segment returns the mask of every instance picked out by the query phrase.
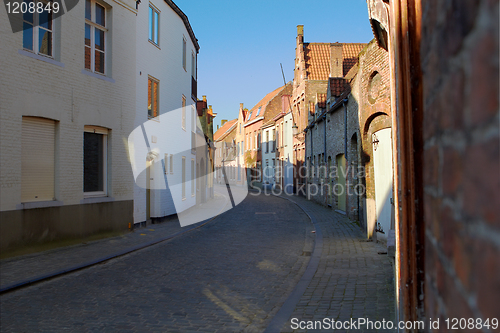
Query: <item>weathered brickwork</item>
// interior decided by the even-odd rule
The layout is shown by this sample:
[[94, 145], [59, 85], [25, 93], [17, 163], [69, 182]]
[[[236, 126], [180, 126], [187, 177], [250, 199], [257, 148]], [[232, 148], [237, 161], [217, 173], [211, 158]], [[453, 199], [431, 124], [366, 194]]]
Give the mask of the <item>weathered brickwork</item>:
[[499, 120], [499, 1], [422, 1], [422, 30], [421, 54], [423, 85], [423, 149], [425, 236], [425, 299], [426, 316], [434, 318], [498, 318], [498, 300], [500, 296], [500, 220], [498, 209], [500, 203]]

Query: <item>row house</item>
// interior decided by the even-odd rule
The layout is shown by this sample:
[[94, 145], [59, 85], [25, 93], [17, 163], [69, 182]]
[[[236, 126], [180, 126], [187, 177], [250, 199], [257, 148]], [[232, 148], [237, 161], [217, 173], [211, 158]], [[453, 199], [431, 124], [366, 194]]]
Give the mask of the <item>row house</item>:
[[225, 184], [226, 180], [232, 184], [234, 184], [238, 179], [238, 170], [241, 179], [241, 166], [238, 165], [237, 156], [238, 155], [236, 142], [235, 138], [236, 138], [237, 123], [238, 119], [234, 119], [229, 121], [225, 120], [221, 120], [221, 125], [214, 134], [215, 150], [215, 173], [214, 177], [217, 184]]
[[[296, 49], [292, 99], [293, 126], [297, 128], [297, 135], [293, 135], [293, 147], [295, 152], [294, 163], [296, 170], [294, 175], [295, 181], [294, 187], [297, 192], [304, 187], [307, 181], [306, 172], [301, 172], [306, 166], [304, 162], [308, 161], [308, 169], [314, 164], [316, 168], [320, 165], [326, 165], [328, 157], [324, 154], [318, 157], [318, 153], [314, 153], [310, 150], [306, 158], [306, 128], [326, 110], [326, 103], [327, 89], [331, 78], [343, 78], [356, 62], [358, 54], [366, 44], [362, 43], [304, 43], [304, 25], [297, 25]], [[316, 165], [314, 163], [316, 157]]]
[[246, 112], [243, 125], [245, 134], [244, 140], [245, 158], [248, 181], [263, 184], [270, 185], [275, 183], [274, 177], [276, 164], [271, 155], [276, 154], [269, 151], [270, 142], [274, 140], [274, 136], [271, 128], [274, 117], [282, 111], [283, 98], [289, 98], [292, 88], [290, 82], [284, 86], [280, 87], [269, 93], [254, 106], [253, 108]]
[[192, 151], [194, 150], [197, 159], [196, 164], [196, 204], [204, 203], [208, 200], [214, 197], [213, 179], [214, 180], [213, 174], [215, 165], [215, 148], [213, 128], [213, 120], [217, 114], [213, 112], [212, 105], [207, 105], [207, 100], [206, 96], [202, 96], [202, 100], [198, 100], [196, 105], [197, 111], [197, 116], [196, 133], [194, 132], [191, 134], [196, 137], [192, 139]]
[[[85, 237], [96, 233], [126, 230], [134, 221], [134, 186], [125, 139], [133, 129], [136, 112], [136, 2], [132, 0], [86, 0], [77, 4], [73, 9], [57, 17], [44, 13], [29, 13], [12, 18], [23, 21], [23, 28], [13, 34], [6, 11], [0, 11], [0, 27], [2, 34], [0, 85], [2, 93], [0, 101], [0, 148], [2, 152], [0, 158], [0, 220], [1, 250], [52, 240]], [[147, 116], [145, 100], [142, 104], [143, 115]]]
[[134, 224], [146, 224], [164, 217], [181, 212], [195, 205], [197, 189], [196, 179], [198, 159], [195, 147], [205, 145], [203, 138], [198, 140], [197, 91], [197, 55], [200, 47], [185, 14], [170, 0], [153, 0], [146, 3], [138, 5], [136, 37], [136, 111], [134, 119], [135, 129], [129, 137], [134, 175], [136, 183], [134, 187]]

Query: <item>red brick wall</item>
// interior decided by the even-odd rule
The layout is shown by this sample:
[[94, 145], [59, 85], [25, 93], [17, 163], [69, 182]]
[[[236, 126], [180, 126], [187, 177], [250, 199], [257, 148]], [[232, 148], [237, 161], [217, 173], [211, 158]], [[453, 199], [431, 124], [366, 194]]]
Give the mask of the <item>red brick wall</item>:
[[500, 318], [500, 224], [499, 101], [499, 1], [446, 1], [424, 0], [422, 4], [422, 28], [421, 51], [423, 82], [423, 154], [425, 237], [425, 300], [426, 316], [443, 320], [447, 318]]

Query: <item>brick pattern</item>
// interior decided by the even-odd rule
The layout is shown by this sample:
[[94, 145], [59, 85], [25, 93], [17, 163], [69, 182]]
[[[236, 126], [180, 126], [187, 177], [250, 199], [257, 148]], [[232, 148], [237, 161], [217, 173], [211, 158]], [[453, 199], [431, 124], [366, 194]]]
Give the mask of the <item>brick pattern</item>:
[[498, 207], [500, 203], [499, 150], [499, 3], [495, 1], [423, 1], [421, 55], [423, 79], [423, 144], [425, 238], [425, 296], [426, 316], [434, 318], [498, 318], [498, 300], [500, 296], [500, 273], [498, 260], [500, 253], [500, 222]]

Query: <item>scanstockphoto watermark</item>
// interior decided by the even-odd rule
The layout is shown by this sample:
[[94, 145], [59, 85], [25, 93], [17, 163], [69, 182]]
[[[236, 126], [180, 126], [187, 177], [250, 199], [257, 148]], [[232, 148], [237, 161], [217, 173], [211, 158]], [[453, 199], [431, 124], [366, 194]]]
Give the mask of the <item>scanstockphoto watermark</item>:
[[[324, 195], [331, 194], [337, 196], [341, 196], [345, 194], [349, 196], [354, 195], [359, 196], [364, 195], [366, 191], [366, 186], [360, 180], [366, 176], [366, 172], [363, 166], [343, 168], [338, 168], [334, 166], [328, 169], [322, 166], [317, 168], [300, 167], [295, 169], [286, 167], [284, 168], [278, 166], [274, 168], [270, 167], [264, 167], [261, 173], [260, 169], [255, 170], [252, 177], [249, 181], [249, 186], [258, 190], [250, 194], [254, 195], [258, 195], [262, 193], [269, 195], [294, 194], [308, 196]], [[300, 177], [308, 182], [298, 185], [294, 185], [291, 181], [294, 172], [297, 172]], [[261, 182], [272, 186], [263, 186], [262, 189], [256, 185]]]
[[291, 318], [291, 329], [295, 330], [299, 329], [304, 330], [304, 329], [311, 330], [365, 330], [392, 330], [396, 329], [403, 330], [421, 330], [425, 329], [425, 321], [401, 321], [396, 323], [392, 321], [383, 319], [374, 321], [367, 318], [351, 318], [348, 320], [337, 320], [330, 318], [325, 318], [321, 320], [301, 320], [297, 318]]

